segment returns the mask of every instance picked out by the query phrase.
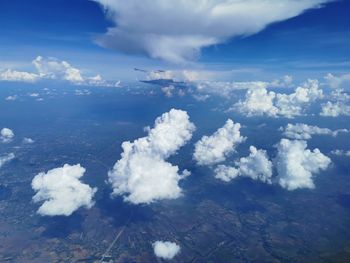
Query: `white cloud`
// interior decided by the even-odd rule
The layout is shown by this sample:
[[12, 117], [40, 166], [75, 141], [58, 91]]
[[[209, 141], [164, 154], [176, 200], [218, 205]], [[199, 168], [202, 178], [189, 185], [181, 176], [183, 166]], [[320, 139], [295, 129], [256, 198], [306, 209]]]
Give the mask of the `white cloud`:
[[30, 138], [24, 138], [23, 141], [23, 143], [28, 144], [33, 144], [34, 142], [34, 140]]
[[172, 155], [190, 140], [195, 127], [189, 120], [187, 112], [180, 110], [173, 109], [156, 119], [154, 128], [147, 128], [148, 135], [133, 142], [123, 142], [122, 146], [123, 150], [122, 157], [115, 165], [113, 169], [108, 173], [109, 181], [113, 188], [113, 195], [124, 195], [124, 200], [135, 204], [148, 203], [163, 199], [173, 199], [178, 198], [181, 194], [181, 189], [178, 184], [179, 181], [190, 174], [187, 170], [179, 174], [179, 168], [165, 161], [168, 157]]
[[81, 182], [80, 179], [85, 173], [85, 168], [81, 167], [80, 164], [71, 166], [71, 165], [66, 164], [62, 167], [53, 169], [45, 173], [40, 173], [33, 178], [32, 183], [32, 189], [37, 192], [32, 199], [35, 203], [44, 201], [38, 210], [39, 215], [52, 216], [56, 216], [60, 215], [64, 216], [68, 216], [81, 207], [91, 208], [94, 204], [93, 197], [97, 190], [97, 188], [92, 188], [88, 185]]
[[298, 123], [294, 125], [292, 124], [287, 124], [286, 128], [281, 128], [279, 129], [283, 131], [283, 135], [287, 137], [288, 138], [293, 139], [308, 140], [312, 138], [312, 135], [326, 135], [337, 136], [339, 133], [344, 132], [349, 132], [349, 130], [345, 129], [340, 129], [333, 131], [331, 129], [325, 128], [321, 128], [317, 126], [313, 126], [305, 124], [299, 123]]
[[181, 63], [195, 58], [199, 55], [201, 48], [221, 43], [232, 37], [252, 35], [262, 30], [270, 24], [288, 19], [299, 15], [308, 9], [318, 7], [328, 0], [306, 0], [302, 1], [288, 0], [281, 0], [277, 2], [273, 0], [260, 1], [256, 0], [237, 1], [225, 0], [203, 0], [181, 1], [145, 0], [141, 6], [138, 0], [125, 0], [94, 0], [102, 5], [107, 14], [108, 18], [114, 22], [116, 26], [108, 29], [107, 33], [96, 41], [102, 46], [127, 53], [140, 54], [145, 54], [153, 58], [158, 58], [172, 62]]
[[272, 117], [277, 117], [281, 116], [289, 118], [302, 115], [306, 107], [316, 100], [323, 98], [323, 91], [319, 88], [319, 84], [317, 80], [309, 80], [302, 85], [296, 88], [294, 92], [290, 94], [278, 93], [271, 91], [267, 91], [266, 88], [254, 89], [248, 90], [246, 94], [245, 100], [242, 100], [235, 104], [231, 110], [235, 110], [247, 115], [248, 116], [257, 116], [266, 115]]
[[272, 171], [272, 163], [269, 159], [265, 150], [257, 150], [254, 146], [250, 146], [250, 155], [246, 157], [240, 158], [240, 160], [235, 162], [235, 167], [230, 167], [223, 165], [219, 165], [215, 170], [215, 178], [220, 179], [226, 182], [228, 182], [235, 178], [239, 176], [248, 177], [254, 180], [259, 180], [263, 182], [269, 183], [273, 182], [271, 180], [273, 172]]
[[332, 102], [328, 101], [327, 103], [323, 104], [322, 105], [322, 109], [320, 115], [326, 117], [337, 117], [342, 115], [346, 116], [350, 116], [350, 106], [343, 102]]
[[338, 76], [331, 74], [330, 73], [326, 75], [325, 78], [331, 88], [338, 89], [340, 88], [349, 89], [350, 83], [350, 74], [346, 74]]
[[162, 258], [168, 260], [173, 259], [180, 251], [180, 246], [175, 243], [167, 241], [156, 241], [153, 245], [154, 251], [154, 253], [157, 257]]
[[7, 97], [4, 99], [8, 101], [13, 101], [17, 100], [18, 96], [16, 95], [11, 95]]
[[12, 153], [9, 154], [4, 156], [0, 156], [0, 168], [8, 162], [14, 159], [15, 157], [16, 156]]
[[331, 153], [338, 156], [345, 156], [350, 157], [350, 151], [341, 150], [337, 149], [338, 150], [333, 150]]
[[323, 170], [327, 169], [331, 162], [330, 158], [321, 153], [317, 148], [312, 151], [308, 150], [306, 141], [282, 139], [277, 146], [278, 152], [275, 162], [278, 174], [277, 179], [278, 183], [284, 188], [290, 190], [294, 190], [300, 188], [314, 188], [313, 176]]
[[12, 130], [8, 128], [3, 128], [0, 132], [0, 140], [4, 143], [8, 143], [12, 141], [14, 137], [14, 134]]
[[203, 136], [195, 145], [195, 149], [193, 157], [199, 165], [211, 165], [216, 164], [225, 160], [228, 155], [234, 151], [236, 146], [241, 143], [246, 139], [240, 135], [240, 130], [241, 126], [239, 122], [235, 124], [232, 120], [228, 119], [225, 125], [221, 128], [216, 131], [213, 135], [209, 136]]
[[8, 69], [0, 73], [0, 81], [10, 81], [29, 82], [33, 82], [37, 81], [40, 77], [40, 76], [34, 73], [32, 73]]

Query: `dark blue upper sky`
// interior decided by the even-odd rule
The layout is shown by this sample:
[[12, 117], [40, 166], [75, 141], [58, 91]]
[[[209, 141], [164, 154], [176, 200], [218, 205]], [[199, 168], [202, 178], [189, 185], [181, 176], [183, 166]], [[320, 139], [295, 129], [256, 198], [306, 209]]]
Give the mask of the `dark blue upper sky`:
[[[107, 20], [101, 8], [94, 2], [86, 0], [33, 0], [29, 1], [17, 0], [1, 0], [0, 5], [0, 25], [1, 29], [0, 42], [0, 70], [8, 67], [29, 68], [31, 60], [38, 55], [51, 56], [66, 60], [88, 71], [104, 73], [108, 79], [119, 74], [125, 74], [134, 67], [173, 67], [173, 65], [157, 60], [153, 60], [140, 56], [130, 56], [100, 47], [94, 43], [94, 38], [106, 31], [107, 27], [114, 25]], [[263, 31], [255, 35], [244, 38], [233, 39], [225, 43], [204, 49], [198, 63], [201, 67], [205, 67], [210, 69], [227, 70], [242, 68], [257, 68], [272, 74], [299, 74], [303, 76], [309, 74], [323, 74], [327, 72], [346, 72], [350, 65], [350, 1], [346, 0], [329, 3], [323, 8], [310, 10], [299, 16], [280, 23], [273, 24]]]

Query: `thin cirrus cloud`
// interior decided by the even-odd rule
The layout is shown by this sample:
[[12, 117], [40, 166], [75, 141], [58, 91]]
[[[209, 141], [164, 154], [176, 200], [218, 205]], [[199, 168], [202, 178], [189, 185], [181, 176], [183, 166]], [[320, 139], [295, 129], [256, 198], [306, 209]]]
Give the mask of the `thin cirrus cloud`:
[[156, 119], [154, 128], [147, 128], [148, 135], [131, 142], [127, 141], [122, 144], [123, 151], [121, 159], [115, 164], [113, 169], [108, 173], [109, 181], [113, 189], [112, 196], [122, 195], [125, 201], [135, 204], [148, 204], [158, 200], [169, 199], [175, 199], [182, 195], [182, 189], [179, 187], [178, 182], [191, 174], [186, 170], [179, 174], [179, 168], [166, 161], [166, 159], [175, 153], [190, 140], [195, 129], [194, 124], [190, 122], [189, 117], [186, 111], [172, 109]]
[[215, 133], [210, 136], [203, 136], [195, 145], [195, 150], [193, 156], [194, 160], [200, 165], [213, 165], [221, 162], [226, 160], [227, 156], [233, 152], [238, 144], [244, 142], [245, 138], [241, 135], [240, 131], [241, 127], [240, 123], [235, 123], [230, 119], [228, 119], [225, 125], [217, 130]]
[[0, 156], [0, 168], [1, 168], [7, 163], [14, 159], [15, 157], [14, 153], [12, 153], [2, 156]]
[[66, 164], [62, 167], [56, 168], [51, 170], [46, 173], [40, 173], [33, 178], [32, 183], [32, 188], [36, 193], [33, 198], [34, 203], [43, 202], [38, 211], [39, 214], [43, 216], [69, 216], [74, 212], [81, 207], [90, 208], [94, 205], [93, 197], [97, 190], [97, 188], [92, 188], [88, 185], [81, 182], [80, 179], [84, 174], [86, 170], [78, 164], [79, 165], [70, 165]]
[[196, 0], [188, 1], [182, 0], [178, 1], [150, 0], [143, 1], [142, 5], [136, 0], [93, 0], [102, 5], [108, 18], [115, 23], [115, 27], [108, 28], [107, 32], [96, 40], [101, 46], [132, 54], [144, 54], [152, 58], [156, 58], [177, 63], [181, 63], [195, 59], [199, 55], [202, 48], [222, 43], [230, 38], [255, 34], [261, 31], [270, 24], [298, 16], [308, 9], [320, 7], [329, 0], [306, 0], [302, 1], [290, 0], [266, 0], [262, 1], [258, 0], [235, 1], [229, 0]]

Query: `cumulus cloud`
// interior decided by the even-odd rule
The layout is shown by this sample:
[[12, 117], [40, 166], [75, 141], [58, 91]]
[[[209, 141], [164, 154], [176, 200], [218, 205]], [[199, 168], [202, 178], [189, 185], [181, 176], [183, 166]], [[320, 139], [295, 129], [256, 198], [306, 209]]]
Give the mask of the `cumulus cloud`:
[[106, 34], [97, 39], [97, 43], [104, 47], [114, 49], [122, 52], [136, 54], [144, 54], [153, 58], [157, 58], [177, 63], [181, 63], [195, 58], [199, 55], [201, 48], [221, 43], [232, 37], [252, 35], [262, 30], [270, 24], [288, 19], [299, 15], [308, 9], [319, 7], [328, 0], [307, 0], [303, 1], [287, 0], [276, 1], [270, 0], [263, 1], [253, 0], [240, 1], [220, 0], [169, 1], [157, 0], [145, 0], [141, 6], [137, 0], [126, 1], [122, 0], [94, 0], [102, 5], [107, 14], [108, 18], [114, 22], [116, 26], [108, 29]]
[[8, 69], [0, 73], [0, 81], [10, 81], [31, 82], [35, 82], [39, 80], [60, 80], [67, 81], [76, 85], [104, 86], [111, 87], [118, 86], [120, 83], [112, 83], [102, 79], [100, 75], [93, 76], [91, 77], [83, 75], [82, 70], [72, 66], [71, 64], [66, 61], [62, 61], [52, 57], [47, 57], [37, 56], [32, 62], [36, 70], [36, 73], [33, 73]]
[[337, 149], [338, 150], [333, 150], [331, 153], [334, 155], [341, 156], [345, 156], [350, 157], [350, 151], [341, 150]]
[[225, 125], [221, 128], [216, 131], [213, 135], [209, 136], [203, 136], [195, 145], [195, 150], [193, 156], [194, 160], [200, 165], [212, 165], [216, 164], [225, 160], [228, 155], [234, 151], [236, 146], [244, 141], [246, 139], [241, 135], [240, 130], [241, 126], [240, 123], [234, 123], [232, 120], [228, 119]]
[[12, 130], [8, 128], [3, 128], [0, 132], [0, 141], [2, 141], [4, 143], [8, 143], [12, 141], [15, 135], [14, 134]]
[[8, 96], [4, 99], [7, 101], [13, 101], [17, 100], [18, 96], [16, 95], [12, 95]]
[[315, 188], [313, 179], [314, 175], [327, 168], [331, 164], [331, 159], [324, 155], [317, 148], [312, 151], [308, 150], [306, 141], [282, 139], [277, 146], [278, 153], [275, 162], [278, 174], [277, 180], [280, 186], [289, 190], [295, 190], [299, 188]]
[[33, 144], [34, 142], [34, 140], [30, 138], [24, 138], [23, 141], [24, 144]]
[[97, 190], [97, 188], [92, 188], [88, 185], [81, 182], [80, 179], [84, 174], [86, 170], [80, 164], [71, 166], [71, 165], [66, 164], [62, 167], [53, 169], [45, 173], [40, 173], [33, 178], [32, 183], [32, 188], [36, 193], [33, 198], [34, 203], [43, 202], [38, 211], [39, 214], [45, 216], [68, 216], [81, 207], [90, 208], [94, 205], [93, 197]]
[[342, 115], [346, 116], [350, 116], [350, 105], [348, 105], [344, 102], [339, 101], [337, 102], [332, 102], [328, 101], [327, 103], [322, 104], [322, 107], [320, 115], [326, 117], [337, 117]]
[[156, 119], [154, 128], [147, 128], [148, 136], [140, 138], [132, 142], [123, 142], [122, 146], [123, 150], [122, 157], [115, 165], [113, 169], [108, 173], [109, 181], [113, 188], [113, 196], [121, 195], [124, 196], [124, 200], [135, 204], [148, 203], [163, 199], [174, 199], [179, 197], [182, 191], [178, 184], [179, 181], [190, 174], [187, 170], [179, 174], [179, 168], [165, 161], [190, 140], [195, 129], [194, 124], [190, 122], [187, 112], [180, 110], [173, 109]]
[[4, 156], [0, 156], [0, 168], [7, 163], [15, 158], [15, 155], [12, 153], [9, 154]]
[[271, 91], [268, 92], [266, 88], [254, 89], [248, 90], [244, 99], [235, 104], [232, 109], [240, 112], [248, 116], [257, 116], [266, 115], [272, 117], [284, 117], [291, 118], [302, 115], [306, 107], [316, 100], [323, 98], [323, 91], [319, 88], [319, 84], [317, 80], [308, 80], [300, 86], [296, 88], [294, 92], [290, 94], [278, 93]]
[[350, 74], [346, 74], [338, 76], [331, 74], [330, 73], [326, 75], [325, 78], [331, 88], [338, 89], [349, 89], [350, 83]]
[[168, 260], [173, 259], [180, 251], [180, 246], [175, 243], [167, 241], [157, 241], [153, 243], [154, 253], [157, 257]]
[[40, 77], [40, 76], [34, 73], [24, 72], [25, 71], [20, 71], [8, 69], [0, 73], [0, 80], [3, 81], [14, 81], [29, 82], [33, 82], [37, 81]]
[[272, 169], [272, 163], [269, 159], [265, 150], [257, 150], [254, 146], [250, 146], [250, 155], [246, 157], [240, 158], [240, 160], [235, 162], [235, 167], [231, 167], [223, 165], [219, 165], [215, 170], [215, 178], [228, 182], [235, 178], [239, 176], [248, 177], [254, 180], [259, 180], [266, 183], [272, 183], [271, 179], [273, 174]]
[[308, 140], [312, 138], [312, 135], [327, 135], [336, 136], [340, 133], [345, 132], [345, 133], [350, 131], [346, 129], [340, 129], [333, 131], [331, 129], [325, 128], [321, 128], [317, 126], [313, 126], [305, 124], [299, 123], [298, 123], [294, 125], [293, 124], [289, 124], [284, 128], [281, 127], [280, 130], [282, 130], [284, 136], [291, 139]]

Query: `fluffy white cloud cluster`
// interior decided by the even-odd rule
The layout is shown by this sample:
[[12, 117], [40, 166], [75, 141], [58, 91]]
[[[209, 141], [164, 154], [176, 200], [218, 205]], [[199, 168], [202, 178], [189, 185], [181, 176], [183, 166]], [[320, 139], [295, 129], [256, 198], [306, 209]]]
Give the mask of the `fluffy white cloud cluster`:
[[167, 241], [157, 241], [153, 243], [154, 253], [157, 257], [168, 260], [173, 259], [180, 251], [180, 246], [175, 243]]
[[96, 41], [102, 46], [127, 53], [140, 54], [145, 54], [153, 58], [157, 58], [177, 63], [181, 63], [197, 57], [203, 47], [221, 43], [232, 37], [249, 35], [257, 33], [270, 24], [288, 19], [297, 16], [308, 9], [320, 7], [321, 4], [328, 2], [328, 0], [306, 0], [302, 1], [288, 0], [281, 0], [277, 3], [273, 0], [266, 0], [262, 1], [256, 0], [237, 1], [227, 0], [197, 0], [187, 1], [183, 0], [177, 1], [165, 0], [144, 0], [142, 5], [136, 0], [94, 0], [102, 5], [107, 14], [108, 18], [114, 22], [116, 26], [108, 29], [107, 33]]
[[15, 157], [16, 156], [12, 153], [9, 154], [4, 156], [0, 156], [0, 168], [8, 162], [14, 159]]
[[186, 169], [182, 174], [179, 174], [179, 168], [165, 161], [168, 157], [172, 155], [190, 140], [195, 129], [194, 124], [190, 122], [187, 112], [180, 110], [173, 109], [156, 119], [154, 128], [147, 128], [148, 134], [146, 137], [140, 138], [132, 142], [123, 142], [122, 146], [123, 150], [122, 157], [108, 174], [110, 182], [113, 188], [113, 195], [123, 195], [125, 200], [134, 204], [149, 203], [163, 199], [173, 199], [178, 198], [181, 194], [181, 189], [178, 184], [180, 180], [189, 175], [189, 173]]
[[337, 136], [339, 133], [344, 132], [349, 132], [349, 130], [345, 129], [340, 129], [333, 131], [331, 129], [325, 128], [321, 128], [317, 126], [313, 126], [305, 124], [299, 123], [298, 123], [294, 125], [293, 124], [289, 124], [284, 128], [281, 127], [280, 130], [282, 130], [284, 136], [291, 139], [308, 140], [312, 138], [312, 135], [326, 135]]
[[278, 152], [275, 162], [278, 174], [277, 179], [278, 183], [284, 188], [290, 190], [294, 190], [300, 188], [314, 188], [313, 175], [327, 168], [331, 162], [330, 158], [321, 153], [317, 148], [312, 151], [308, 150], [306, 141], [296, 140], [292, 141], [287, 139], [282, 139], [277, 146]]
[[44, 201], [38, 210], [39, 215], [52, 216], [68, 216], [81, 207], [91, 208], [94, 204], [93, 197], [97, 190], [97, 188], [92, 188], [88, 185], [81, 182], [80, 179], [85, 173], [85, 168], [81, 167], [80, 164], [71, 166], [71, 165], [66, 164], [62, 167], [53, 169], [45, 173], [40, 173], [33, 178], [32, 185], [33, 190], [37, 192], [32, 199], [35, 203]]
[[15, 135], [14, 134], [12, 130], [8, 128], [3, 128], [2, 130], [1, 128], [0, 135], [0, 141], [4, 143], [8, 143], [12, 141]]
[[319, 88], [319, 84], [317, 80], [309, 80], [302, 85], [296, 88], [294, 92], [290, 94], [276, 93], [272, 91], [267, 92], [266, 88], [248, 90], [246, 94], [245, 100], [242, 100], [235, 104], [233, 108], [248, 116], [257, 116], [266, 115], [272, 117], [276, 117], [281, 116], [291, 118], [301, 115], [306, 106], [318, 99], [323, 98], [323, 91]]
[[326, 117], [337, 117], [342, 115], [346, 116], [350, 116], [350, 105], [348, 105], [344, 102], [339, 101], [335, 102], [332, 102], [328, 101], [327, 103], [323, 104], [322, 105], [322, 109], [320, 115]]
[[232, 120], [228, 119], [226, 123], [223, 127], [218, 129], [213, 135], [209, 136], [203, 136], [195, 145], [195, 150], [193, 156], [194, 160], [200, 165], [212, 165], [216, 164], [225, 160], [228, 155], [234, 151], [236, 146], [244, 141], [246, 139], [241, 135], [240, 130], [241, 126], [240, 123], [234, 123]]
[[350, 157], [350, 151], [341, 150], [337, 149], [338, 150], [333, 150], [331, 153], [338, 156], [345, 156]]
[[0, 73], [0, 80], [5, 81], [18, 81], [29, 82], [33, 82], [37, 81], [40, 77], [38, 74], [14, 70], [8, 69]]
[[98, 75], [91, 77], [85, 77], [80, 69], [76, 68], [71, 65], [66, 61], [61, 61], [55, 58], [51, 57], [45, 58], [41, 56], [37, 56], [32, 62], [36, 70], [36, 73], [33, 73], [8, 69], [0, 73], [0, 81], [14, 81], [33, 82], [44, 79], [64, 80], [74, 84], [80, 85], [81, 84], [95, 86], [116, 86], [120, 84], [116, 83], [111, 83], [104, 80]]
[[252, 178], [254, 180], [259, 180], [263, 182], [269, 183], [273, 182], [271, 180], [273, 172], [272, 171], [272, 162], [268, 158], [266, 151], [262, 150], [257, 150], [254, 146], [250, 146], [250, 155], [246, 157], [240, 158], [240, 160], [235, 162], [235, 167], [231, 167], [223, 165], [219, 165], [215, 170], [215, 178], [228, 182], [237, 177], [240, 176]]
[[349, 89], [350, 85], [350, 74], [346, 74], [338, 76], [331, 74], [330, 73], [326, 75], [325, 78], [331, 88], [338, 89]]

